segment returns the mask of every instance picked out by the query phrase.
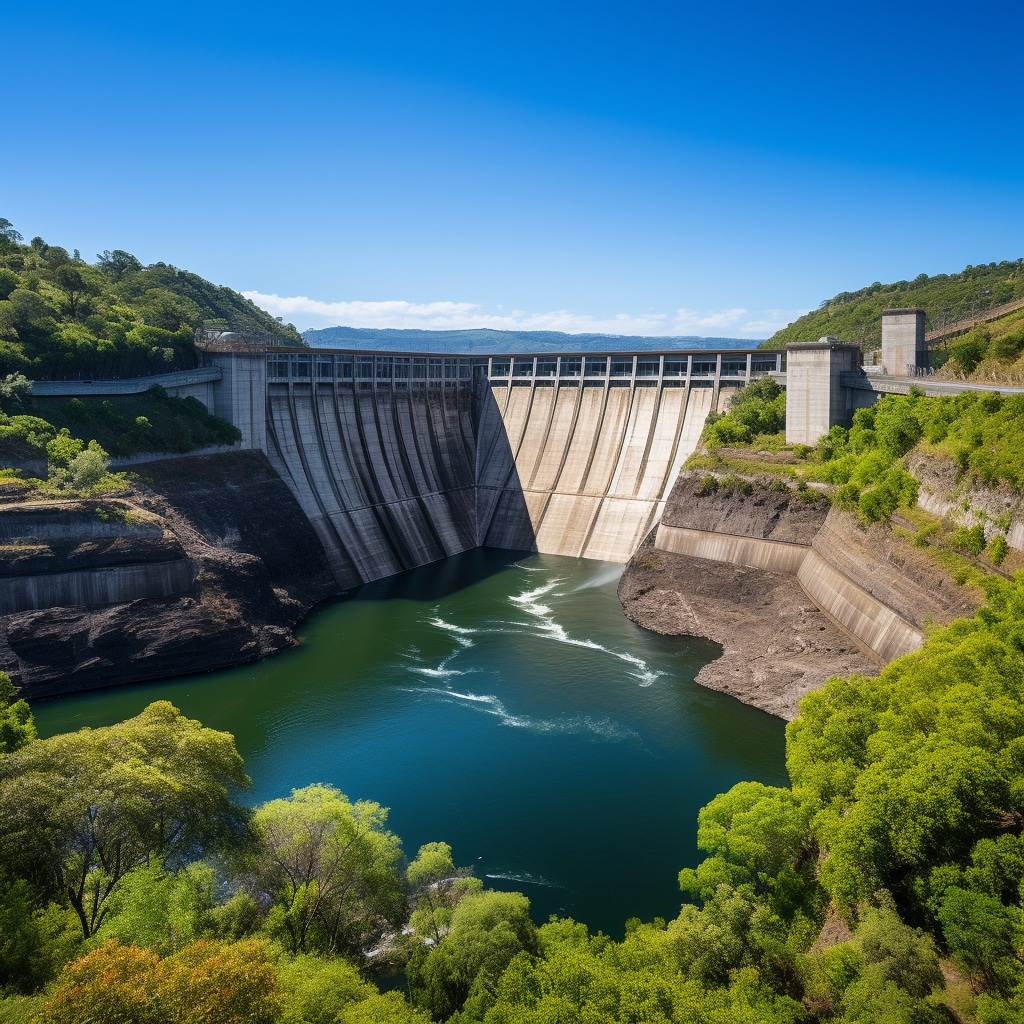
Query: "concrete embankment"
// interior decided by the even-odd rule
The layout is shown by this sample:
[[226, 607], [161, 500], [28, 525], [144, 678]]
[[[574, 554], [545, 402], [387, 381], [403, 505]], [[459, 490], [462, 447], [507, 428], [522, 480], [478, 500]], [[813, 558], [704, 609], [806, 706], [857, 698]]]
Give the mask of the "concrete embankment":
[[0, 616], [41, 608], [122, 603], [147, 598], [159, 598], [190, 591], [195, 571], [180, 544], [156, 517], [142, 512], [123, 500], [96, 501], [34, 502], [0, 508]]
[[243, 452], [151, 463], [138, 468], [145, 481], [120, 498], [91, 501], [28, 502], [8, 486], [0, 502], [0, 666], [11, 675], [29, 698], [100, 686], [187, 674], [253, 660], [295, 643], [292, 627], [318, 602], [338, 592], [337, 585], [324, 564], [323, 548], [292, 496], [260, 453]]
[[703, 473], [683, 472], [673, 490], [662, 523], [626, 569], [619, 594], [627, 614], [642, 625], [664, 633], [701, 635], [723, 645], [723, 657], [702, 670], [697, 681], [789, 719], [795, 716], [800, 697], [832, 675], [876, 672], [884, 663], [921, 645], [926, 621], [941, 624], [974, 611], [981, 601], [981, 592], [957, 585], [929, 556], [879, 524], [864, 530], [852, 515], [830, 507], [828, 501], [758, 483], [705, 494], [699, 486]]
[[[896, 612], [830, 563], [830, 558], [846, 563], [841, 543], [834, 542], [834, 530], [827, 530], [828, 540], [819, 540], [821, 529], [810, 544], [805, 545], [694, 530], [661, 523], [658, 528], [654, 544], [661, 550], [677, 554], [794, 575], [806, 594], [818, 607], [846, 629], [862, 644], [886, 661], [917, 648], [923, 640], [922, 633]], [[814, 543], [819, 544], [825, 554], [815, 550]]]

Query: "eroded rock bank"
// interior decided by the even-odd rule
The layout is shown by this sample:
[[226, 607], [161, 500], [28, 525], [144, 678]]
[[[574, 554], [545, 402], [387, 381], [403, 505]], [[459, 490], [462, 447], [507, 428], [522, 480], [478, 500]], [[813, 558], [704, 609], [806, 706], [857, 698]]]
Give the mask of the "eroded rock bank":
[[852, 515], [831, 507], [826, 499], [761, 480], [708, 490], [700, 472], [684, 471], [674, 487], [662, 521], [661, 547], [652, 532], [625, 570], [617, 593], [627, 616], [644, 627], [669, 635], [697, 635], [722, 645], [723, 656], [702, 669], [696, 681], [789, 720], [796, 716], [801, 697], [833, 675], [876, 674], [889, 656], [911, 648], [930, 624], [943, 624], [977, 609], [983, 597], [980, 590], [956, 584], [945, 570], [891, 528], [877, 524], [865, 530]]
[[338, 593], [320, 543], [291, 494], [260, 452], [236, 452], [147, 463], [134, 468], [142, 479], [122, 498], [67, 502], [30, 502], [10, 488], [0, 498], [0, 584], [9, 596], [0, 621], [0, 664], [30, 698], [211, 670], [256, 659], [295, 644], [294, 626], [319, 602]]

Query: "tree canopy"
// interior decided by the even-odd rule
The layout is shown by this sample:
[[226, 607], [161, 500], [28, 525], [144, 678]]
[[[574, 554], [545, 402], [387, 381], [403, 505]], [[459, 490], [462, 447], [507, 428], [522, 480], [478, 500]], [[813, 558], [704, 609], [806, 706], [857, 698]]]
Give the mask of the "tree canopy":
[[26, 246], [10, 222], [0, 217], [0, 376], [20, 370], [33, 379], [88, 377], [130, 377], [195, 367], [194, 327], [200, 320], [241, 330], [259, 331], [280, 337], [281, 344], [304, 345], [294, 326], [283, 324], [232, 289], [214, 285], [192, 273], [159, 262], [146, 267], [133, 255], [122, 250], [104, 251], [94, 265], [37, 236]]
[[87, 729], [32, 742], [0, 758], [0, 849], [5, 863], [46, 890], [67, 899], [78, 917], [85, 937], [92, 936], [103, 922], [111, 893], [130, 870], [155, 860], [186, 859], [237, 840], [246, 820], [246, 813], [232, 801], [229, 791], [250, 785], [231, 735], [209, 729], [184, 717], [168, 702], [155, 702], [135, 718], [107, 728]]

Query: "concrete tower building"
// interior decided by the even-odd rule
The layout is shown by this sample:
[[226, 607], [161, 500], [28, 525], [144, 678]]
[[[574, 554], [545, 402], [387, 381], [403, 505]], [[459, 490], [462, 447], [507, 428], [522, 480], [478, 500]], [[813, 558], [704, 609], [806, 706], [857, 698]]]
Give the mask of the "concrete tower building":
[[925, 310], [921, 308], [897, 308], [884, 310], [882, 316], [882, 363], [885, 374], [900, 376], [913, 376], [915, 370], [929, 367], [928, 350], [925, 341]]
[[841, 341], [835, 336], [826, 336], [815, 342], [786, 344], [787, 365], [786, 440], [788, 444], [814, 444], [836, 424], [846, 425], [848, 414], [846, 394], [840, 382], [841, 372], [860, 369], [863, 355], [859, 346]]

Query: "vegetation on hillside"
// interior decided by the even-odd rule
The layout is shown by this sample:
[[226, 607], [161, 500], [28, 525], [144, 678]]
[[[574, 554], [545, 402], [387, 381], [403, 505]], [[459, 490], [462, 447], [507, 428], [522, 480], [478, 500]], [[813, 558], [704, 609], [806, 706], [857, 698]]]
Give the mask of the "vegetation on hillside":
[[771, 377], [766, 376], [754, 380], [738, 391], [731, 401], [728, 414], [710, 413], [706, 418], [703, 439], [708, 446], [713, 448], [725, 445], [746, 444], [757, 445], [759, 441], [773, 445], [776, 435], [785, 428], [785, 390]]
[[[709, 419], [703, 438], [709, 455], [691, 457], [690, 466], [730, 472], [773, 472], [806, 488], [808, 483], [831, 484], [828, 492], [835, 503], [856, 510], [865, 524], [888, 519], [896, 510], [915, 506], [919, 483], [906, 469], [906, 456], [914, 448], [952, 460], [961, 474], [988, 488], [1004, 484], [1017, 489], [1024, 489], [1024, 396], [1004, 396], [994, 392], [966, 392], [960, 395], [928, 398], [914, 388], [908, 396], [885, 395], [870, 407], [855, 411], [851, 428], [836, 426], [814, 446], [785, 446], [785, 393], [767, 378], [753, 382], [738, 393], [728, 414]], [[999, 565], [1005, 555], [1005, 522], [990, 525], [991, 558]], [[986, 546], [984, 526], [979, 537], [958, 535], [955, 546], [979, 555]], [[757, 451], [789, 452], [788, 461], [766, 463]], [[745, 459], [738, 449], [749, 448], [749, 457]]]
[[34, 410], [58, 429], [66, 428], [73, 433], [93, 437], [114, 456], [128, 456], [143, 452], [185, 453], [205, 446], [231, 444], [241, 437], [240, 431], [224, 419], [211, 415], [197, 398], [172, 398], [160, 387], [154, 387], [141, 394], [103, 398], [43, 398], [35, 400]]
[[[807, 697], [787, 733], [788, 788], [742, 782], [700, 811], [697, 842], [706, 859], [679, 875], [687, 901], [674, 921], [628, 922], [621, 943], [566, 918], [535, 927], [524, 895], [484, 890], [468, 871], [457, 870], [445, 843], [426, 844], [408, 865], [380, 807], [315, 784], [250, 811], [232, 801], [249, 784], [230, 736], [204, 728], [162, 701], [123, 724], [37, 740], [27, 707], [0, 678], [0, 856], [6, 876], [0, 891], [0, 1011], [6, 1018], [70, 1024], [97, 1021], [459, 1022], [546, 1024], [551, 1021], [763, 1024], [940, 1024], [954, 1020], [1009, 1024], [1024, 1015], [1024, 816], [1024, 579], [998, 582], [980, 613], [931, 634], [922, 650], [891, 663], [878, 678], [835, 678]], [[390, 966], [404, 966], [409, 996], [379, 993], [365, 973], [383, 953]]]
[[[13, 374], [0, 381], [0, 477], [17, 482], [28, 491], [59, 497], [96, 496], [126, 489], [129, 481], [124, 473], [109, 473], [110, 455], [127, 456], [142, 452], [184, 453], [206, 445], [231, 444], [241, 436], [236, 426], [210, 414], [195, 398], [180, 399], [169, 396], [158, 386], [140, 395], [120, 396], [109, 399], [32, 399], [30, 383], [21, 375]], [[47, 474], [44, 480], [3, 466], [27, 465], [46, 459]]]
[[159, 262], [145, 267], [132, 254], [119, 250], [103, 252], [92, 265], [73, 252], [35, 237], [27, 245], [9, 220], [0, 217], [0, 376], [18, 371], [33, 379], [130, 377], [190, 368], [197, 364], [192, 334], [198, 321], [279, 335], [284, 344], [304, 344], [292, 325], [283, 324], [230, 288], [215, 286], [196, 275]]
[[964, 379], [1024, 383], [1024, 309], [979, 326], [956, 338], [951, 339], [933, 353], [932, 359], [939, 367], [938, 377], [949, 379]]
[[881, 314], [884, 309], [892, 307], [923, 307], [927, 313], [929, 328], [978, 315], [983, 310], [1024, 297], [1024, 258], [985, 265], [968, 266], [960, 273], [933, 275], [920, 274], [911, 281], [899, 281], [889, 284], [877, 282], [853, 292], [842, 292], [773, 335], [761, 347], [776, 348], [789, 342], [812, 341], [826, 335], [835, 335], [846, 341], [859, 343], [866, 351], [881, 345]]

